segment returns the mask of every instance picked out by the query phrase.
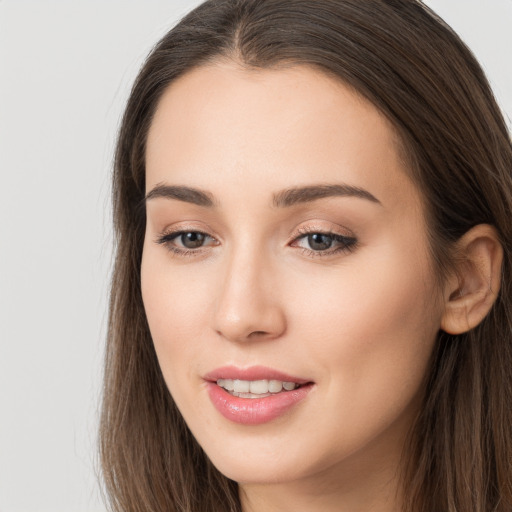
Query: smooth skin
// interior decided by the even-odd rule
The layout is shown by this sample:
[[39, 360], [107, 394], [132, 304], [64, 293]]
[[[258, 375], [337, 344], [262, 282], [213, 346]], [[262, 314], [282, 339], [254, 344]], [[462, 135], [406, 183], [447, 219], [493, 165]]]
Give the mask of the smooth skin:
[[[219, 61], [187, 73], [172, 84], [161, 99], [147, 139], [147, 226], [142, 265], [143, 300], [158, 359], [168, 388], [196, 439], [222, 474], [239, 482], [243, 509], [252, 512], [292, 511], [395, 512], [400, 507], [399, 464], [404, 439], [420, 407], [421, 390], [438, 329], [462, 331], [478, 323], [486, 314], [499, 288], [500, 249], [492, 228], [483, 225], [461, 242], [460, 254], [469, 246], [480, 260], [473, 266], [469, 250], [465, 265], [439, 288], [430, 259], [421, 194], [408, 176], [393, 127], [375, 107], [343, 84], [311, 68], [300, 66], [271, 70], [250, 70], [230, 61]], [[243, 368], [256, 365], [270, 367], [315, 383], [307, 398], [273, 421], [253, 427], [228, 421], [211, 405], [203, 375], [227, 364]], [[165, 198], [154, 190], [175, 186]], [[305, 187], [317, 195], [288, 192]]]

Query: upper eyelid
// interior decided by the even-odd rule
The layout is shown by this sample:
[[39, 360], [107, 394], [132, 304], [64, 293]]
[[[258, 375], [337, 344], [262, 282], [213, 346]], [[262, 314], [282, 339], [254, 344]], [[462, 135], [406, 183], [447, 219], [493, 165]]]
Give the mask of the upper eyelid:
[[328, 227], [324, 226], [320, 226], [317, 224], [301, 225], [294, 230], [291, 235], [292, 239], [294, 239], [303, 235], [318, 233], [320, 234], [329, 235], [340, 236], [348, 238], [356, 238], [355, 233], [351, 230], [344, 226], [331, 223], [330, 222]]
[[171, 235], [179, 233], [195, 232], [204, 234], [216, 239], [220, 238], [215, 234], [213, 234], [213, 230], [205, 226], [201, 223], [194, 221], [189, 222], [181, 222], [169, 225], [161, 229], [155, 229], [158, 236], [165, 235]]
[[[358, 238], [354, 231], [343, 225], [329, 221], [315, 219], [303, 222], [294, 228], [287, 236], [288, 240], [287, 244], [305, 235], [317, 233], [327, 235], [338, 236], [346, 238]], [[203, 234], [215, 240], [219, 243], [223, 243], [223, 237], [208, 226], [199, 221], [182, 221], [158, 230], [156, 234], [159, 240], [165, 236], [179, 235], [180, 233], [195, 232]]]
[[[328, 235], [335, 235], [350, 238], [355, 238], [356, 236], [352, 230], [342, 225], [337, 225], [331, 223], [327, 226], [321, 226], [317, 224], [311, 225], [300, 225], [292, 230], [289, 236], [291, 240], [302, 235], [318, 233]], [[220, 241], [222, 237], [215, 233], [214, 230], [208, 228], [186, 223], [188, 224], [174, 226], [156, 230], [158, 237], [190, 232], [195, 232], [203, 234]]]

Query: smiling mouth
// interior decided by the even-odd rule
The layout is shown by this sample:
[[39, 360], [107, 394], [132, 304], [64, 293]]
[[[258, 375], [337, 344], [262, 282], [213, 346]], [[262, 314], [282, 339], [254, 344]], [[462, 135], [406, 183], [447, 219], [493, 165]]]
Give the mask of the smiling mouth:
[[217, 385], [225, 390], [233, 396], [240, 398], [247, 398], [251, 399], [264, 398], [270, 396], [295, 390], [302, 385], [294, 382], [275, 380], [251, 380], [253, 381], [236, 379], [218, 379], [216, 382]]
[[263, 366], [255, 366], [244, 368], [232, 366], [220, 367], [203, 376], [211, 403], [223, 417], [232, 422], [247, 426], [254, 426], [264, 424], [276, 419], [297, 406], [301, 402], [305, 400], [316, 384], [312, 381]]

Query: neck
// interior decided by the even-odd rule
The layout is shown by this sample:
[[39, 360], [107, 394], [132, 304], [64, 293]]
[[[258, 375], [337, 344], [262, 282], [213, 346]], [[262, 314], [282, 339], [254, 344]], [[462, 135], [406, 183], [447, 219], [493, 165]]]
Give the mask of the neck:
[[403, 500], [401, 481], [401, 456], [404, 443], [405, 431], [398, 435], [388, 433], [383, 434], [383, 439], [379, 439], [335, 465], [325, 468], [294, 481], [251, 483], [240, 483], [239, 490], [243, 512], [310, 512], [315, 509], [324, 512], [396, 512], [401, 511]]
[[320, 473], [306, 482], [304, 480], [294, 483], [252, 484], [240, 486], [240, 495], [243, 512], [309, 512], [313, 510], [321, 510], [325, 512], [396, 512], [401, 509], [401, 501], [399, 489], [399, 480], [396, 474], [390, 474], [386, 471], [369, 474], [357, 476], [353, 474], [346, 478], [338, 477], [336, 481], [332, 481], [332, 476]]

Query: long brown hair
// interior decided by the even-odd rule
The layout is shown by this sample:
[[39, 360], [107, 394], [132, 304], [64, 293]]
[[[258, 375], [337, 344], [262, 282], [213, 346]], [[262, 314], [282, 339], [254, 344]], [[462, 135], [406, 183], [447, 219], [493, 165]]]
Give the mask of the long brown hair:
[[249, 68], [271, 68], [292, 64], [312, 66], [349, 84], [391, 120], [400, 138], [412, 177], [423, 194], [433, 258], [441, 281], [450, 264], [450, 248], [468, 229], [483, 222], [496, 227], [504, 250], [501, 291], [489, 315], [479, 326], [460, 336], [439, 333], [426, 383], [424, 403], [404, 453], [403, 483], [406, 512], [502, 512], [512, 510], [512, 150], [509, 134], [484, 74], [467, 47], [447, 25], [417, 0], [208, 0], [191, 12], [161, 40], [150, 54], [135, 83], [120, 127], [113, 179], [113, 201], [116, 242], [116, 256], [111, 295], [100, 440], [102, 471], [113, 511], [192, 512], [241, 511], [236, 484], [217, 472], [193, 437], [174, 404], [161, 375], [144, 313], [140, 284], [140, 268], [145, 227], [144, 193], [146, 136], [159, 100], [171, 81], [195, 67], [220, 58], [232, 59]]

